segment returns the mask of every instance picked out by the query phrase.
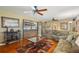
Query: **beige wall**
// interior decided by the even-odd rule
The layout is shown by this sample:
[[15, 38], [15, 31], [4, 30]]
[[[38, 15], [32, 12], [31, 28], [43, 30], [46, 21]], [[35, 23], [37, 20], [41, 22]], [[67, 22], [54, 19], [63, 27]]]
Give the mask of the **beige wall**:
[[23, 29], [22, 25], [23, 23], [23, 19], [26, 19], [33, 20], [33, 18], [24, 16], [19, 15], [13, 12], [4, 11], [0, 11], [0, 42], [3, 42], [4, 40], [4, 34], [3, 33], [6, 29], [1, 27], [1, 16], [9, 17], [14, 18], [18, 18], [20, 23], [19, 24], [20, 27], [18, 28], [13, 29], [15, 30], [20, 29], [21, 33], [21, 39], [23, 34]]
[[[4, 40], [4, 33], [3, 33], [6, 29], [7, 28], [2, 28], [1, 25], [1, 17], [0, 20], [0, 42], [3, 42]], [[13, 28], [15, 31], [19, 29], [20, 29], [22, 35], [22, 19], [20, 17], [19, 21], [20, 23], [20, 27], [18, 28]], [[10, 17], [8, 16], [4, 15], [7, 17]], [[9, 27], [9, 29], [10, 29], [10, 28]]]

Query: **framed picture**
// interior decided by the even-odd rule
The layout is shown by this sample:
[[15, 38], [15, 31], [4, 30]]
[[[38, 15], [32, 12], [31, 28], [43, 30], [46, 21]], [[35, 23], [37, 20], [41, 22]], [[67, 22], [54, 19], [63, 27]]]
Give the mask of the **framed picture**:
[[15, 28], [19, 27], [19, 19], [15, 18], [5, 17], [1, 17], [1, 25], [4, 29], [6, 27], [11, 28]]

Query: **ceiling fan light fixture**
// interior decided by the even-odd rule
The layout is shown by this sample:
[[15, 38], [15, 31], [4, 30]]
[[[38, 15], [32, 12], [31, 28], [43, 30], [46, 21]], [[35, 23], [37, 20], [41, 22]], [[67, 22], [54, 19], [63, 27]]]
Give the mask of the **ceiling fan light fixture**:
[[33, 7], [35, 6], [30, 7], [34, 10], [37, 10]]
[[32, 11], [24, 11], [24, 14], [28, 13], [32, 13]]

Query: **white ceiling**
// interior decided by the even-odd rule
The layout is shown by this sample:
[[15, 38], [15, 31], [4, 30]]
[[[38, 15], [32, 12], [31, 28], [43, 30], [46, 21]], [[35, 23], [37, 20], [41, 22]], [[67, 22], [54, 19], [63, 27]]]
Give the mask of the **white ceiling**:
[[[24, 16], [28, 17], [26, 16], [35, 17], [33, 18], [38, 19], [42, 20], [42, 19], [46, 20], [50, 20], [54, 17], [59, 18], [61, 18], [74, 17], [78, 15], [79, 15], [79, 7], [77, 6], [38, 6], [39, 9], [46, 8], [47, 8], [47, 11], [43, 12], [45, 14], [42, 16], [37, 14], [33, 15], [32, 11], [32, 7], [30, 6], [0, 6], [0, 12], [4, 11], [8, 12], [6, 11], [17, 13], [15, 14]], [[25, 12], [25, 13], [24, 14], [24, 12]]]

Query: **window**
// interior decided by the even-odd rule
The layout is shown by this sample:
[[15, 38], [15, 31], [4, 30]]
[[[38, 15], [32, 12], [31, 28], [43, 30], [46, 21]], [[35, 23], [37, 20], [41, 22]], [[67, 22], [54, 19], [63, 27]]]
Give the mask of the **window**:
[[64, 30], [68, 30], [68, 24], [69, 23], [63, 22], [61, 24], [61, 29]]

